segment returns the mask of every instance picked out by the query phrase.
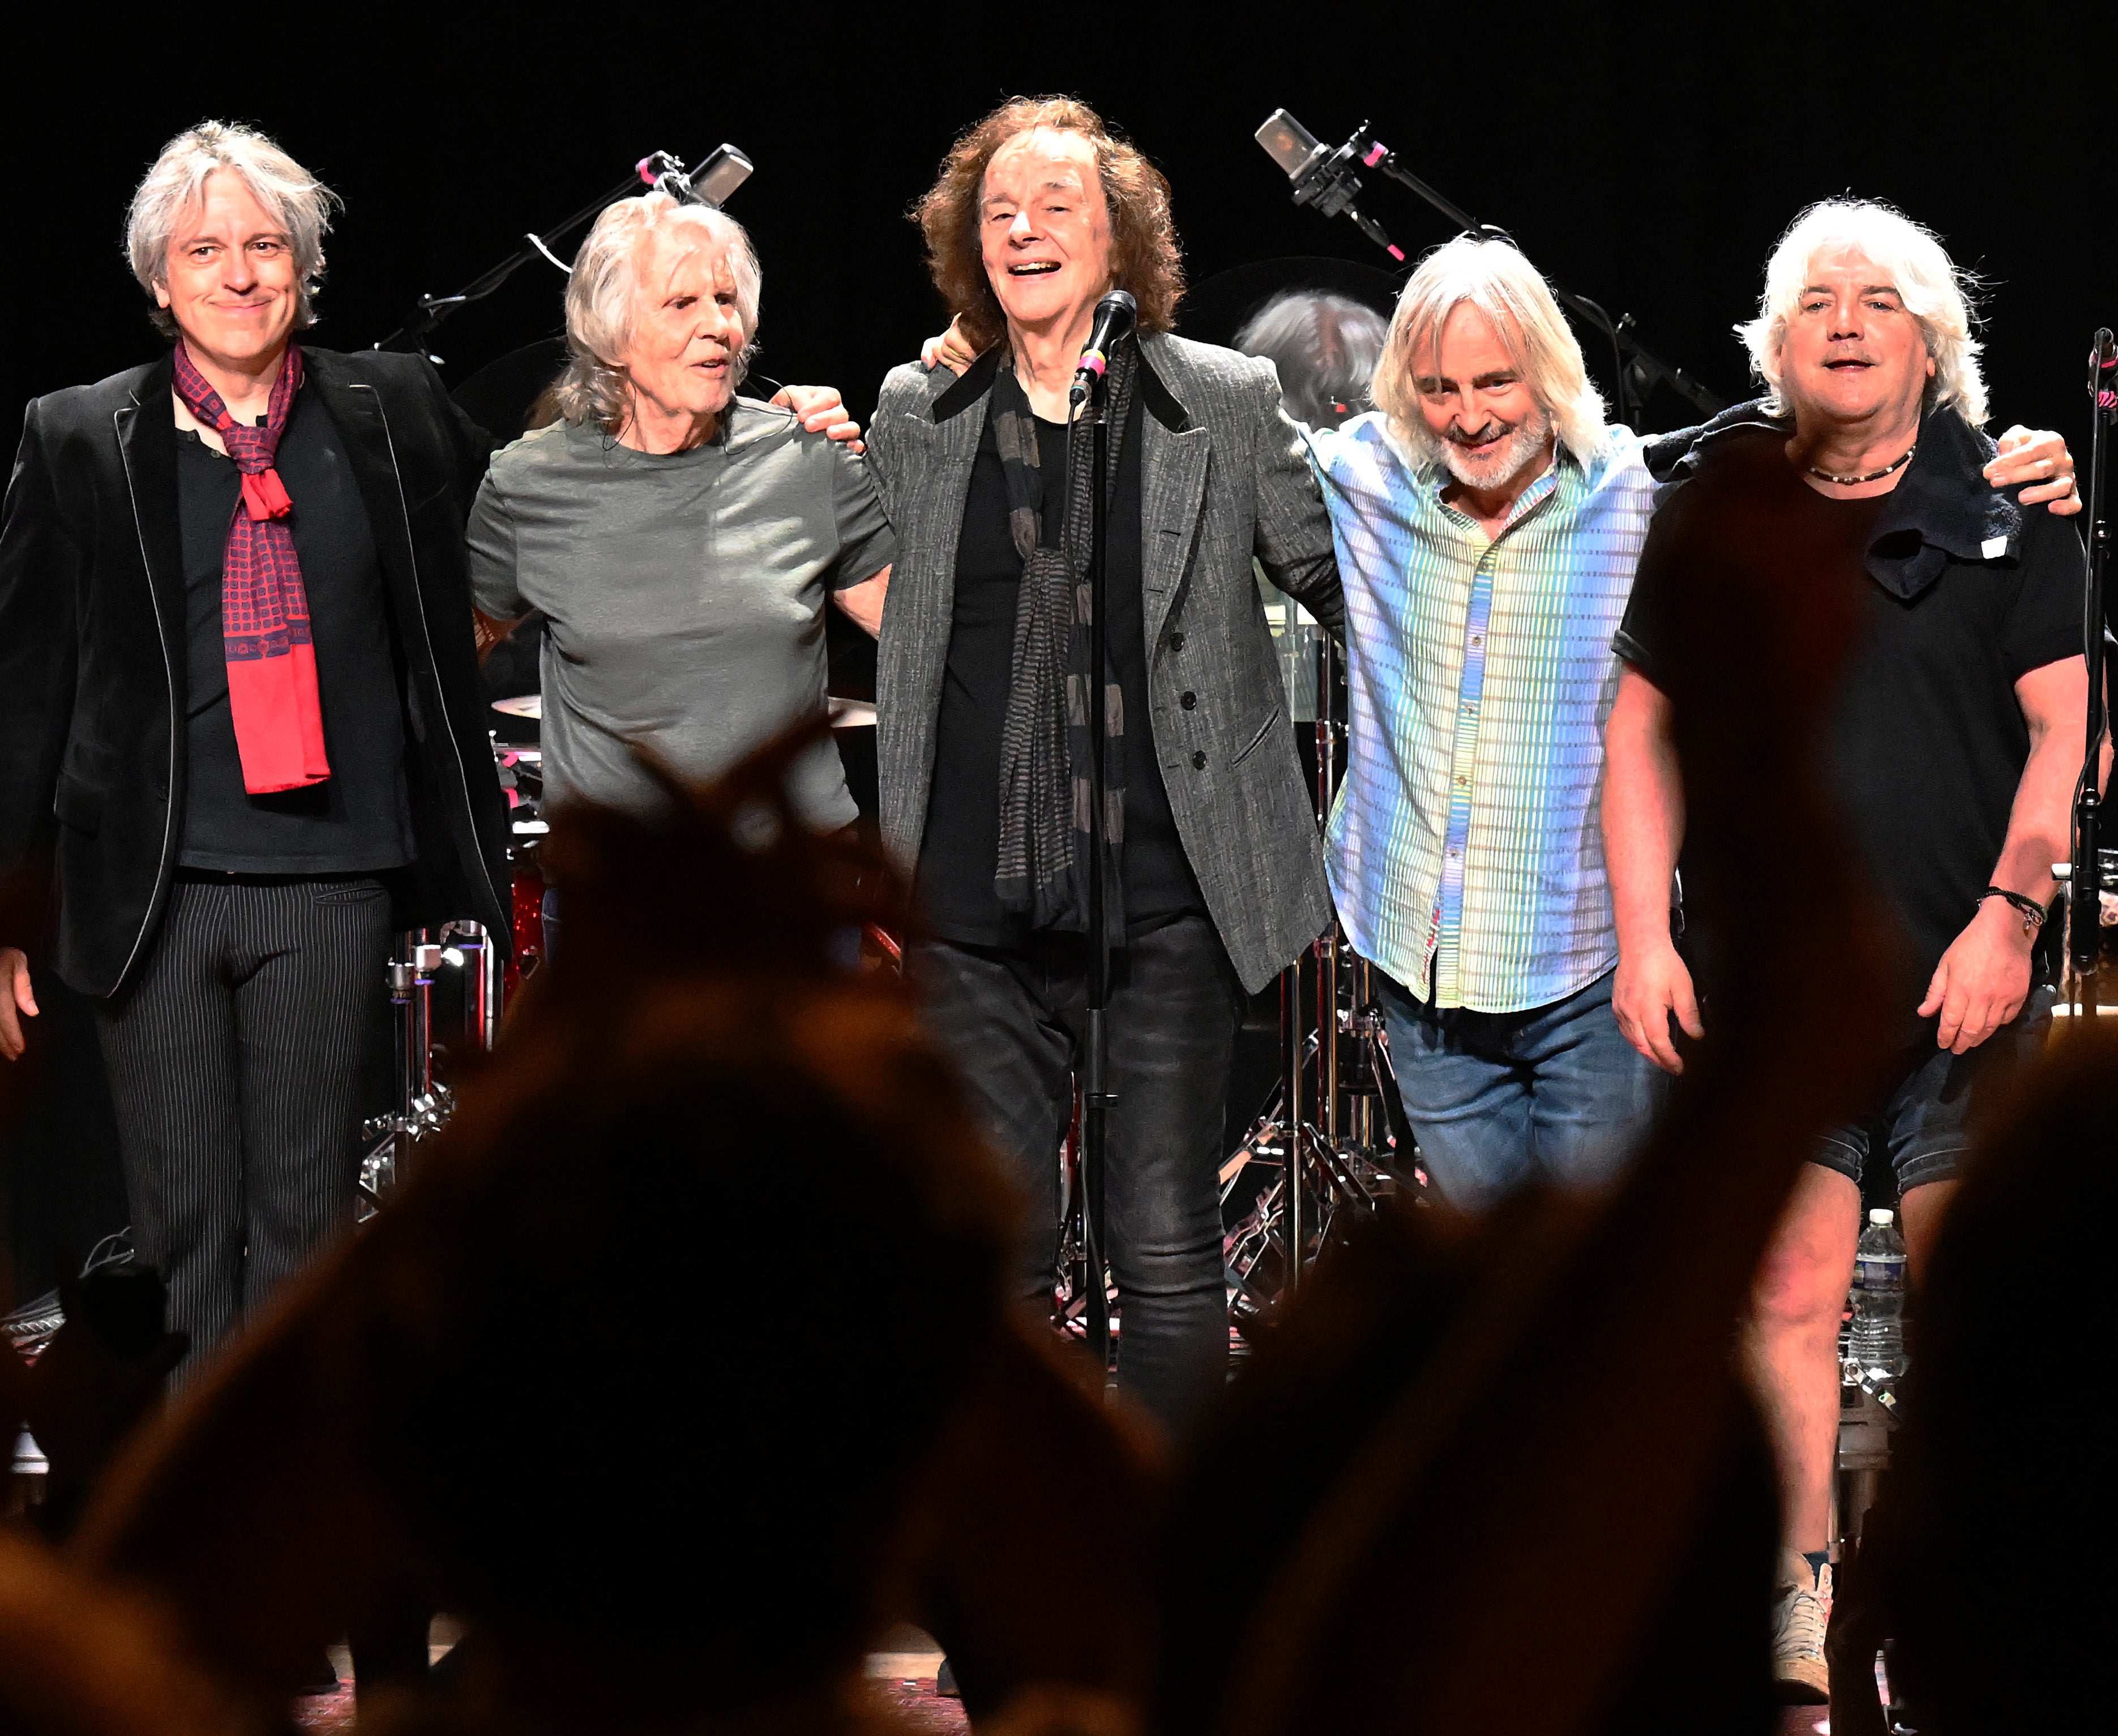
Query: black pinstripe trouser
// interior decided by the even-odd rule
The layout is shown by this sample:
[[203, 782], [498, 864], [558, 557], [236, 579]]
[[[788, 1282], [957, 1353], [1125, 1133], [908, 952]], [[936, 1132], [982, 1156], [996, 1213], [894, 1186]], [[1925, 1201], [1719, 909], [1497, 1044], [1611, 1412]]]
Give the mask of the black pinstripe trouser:
[[169, 1286], [170, 1327], [191, 1334], [192, 1350], [179, 1373], [192, 1371], [242, 1315], [354, 1218], [359, 1142], [359, 1093], [372, 1000], [384, 991], [391, 940], [389, 896], [374, 877], [239, 877], [184, 871], [173, 884], [162, 923], [136, 979], [100, 1009], [99, 1033], [117, 1116], [135, 1246]]

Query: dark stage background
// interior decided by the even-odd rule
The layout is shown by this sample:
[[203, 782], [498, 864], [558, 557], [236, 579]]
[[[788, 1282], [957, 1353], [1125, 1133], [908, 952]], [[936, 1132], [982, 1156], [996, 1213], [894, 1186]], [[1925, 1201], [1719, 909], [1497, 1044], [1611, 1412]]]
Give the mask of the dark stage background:
[[[2118, 320], [2108, 245], [2110, 131], [2091, 97], [2097, 49], [2058, 12], [1692, 10], [1715, 28], [1639, 9], [1316, 7], [1072, 9], [1037, 29], [1016, 9], [518, 8], [501, 15], [345, 9], [284, 36], [279, 12], [173, 16], [158, 41], [123, 10], [13, 48], [8, 81], [7, 229], [0, 420], [11, 431], [27, 398], [136, 364], [158, 349], [120, 251], [123, 213], [134, 182], [170, 134], [206, 115], [261, 124], [345, 196], [314, 342], [350, 349], [382, 337], [423, 291], [448, 292], [612, 184], [656, 147], [694, 159], [727, 139], [758, 166], [729, 209], [751, 229], [764, 261], [762, 373], [837, 384], [865, 418], [882, 376], [941, 321], [905, 214], [956, 131], [1007, 94], [1065, 89], [1094, 102], [1168, 172], [1194, 282], [1262, 258], [1309, 254], [1387, 264], [1351, 226], [1299, 210], [1251, 133], [1279, 104], [1334, 143], [1367, 117], [1412, 169], [1484, 220], [1504, 224], [1555, 277], [1635, 319], [1647, 344], [1732, 399], [1746, 389], [1733, 322], [1750, 312], [1766, 252], [1801, 205], [1843, 191], [1896, 201], [1988, 279], [1988, 367], [1996, 418], [2086, 434], [2083, 360], [2093, 324]], [[96, 1082], [48, 1053], [80, 1009], [45, 1020], [44, 1080], [0, 1180], [20, 1278], [41, 1284], [57, 1243], [82, 1251], [118, 1208]], [[451, 383], [559, 326], [561, 279], [540, 263], [443, 327], [434, 341]], [[1451, 228], [1404, 189], [1373, 183], [1362, 201], [1414, 258]], [[1645, 419], [1661, 428], [1695, 418], [1663, 395]], [[1097, 16], [1126, 20], [1115, 50], [1092, 40]]]
[[[202, 115], [241, 118], [264, 126], [345, 196], [316, 342], [349, 348], [382, 338], [422, 291], [448, 292], [617, 181], [651, 148], [696, 159], [725, 138], [752, 156], [758, 171], [729, 204], [755, 237], [765, 267], [761, 369], [777, 378], [832, 381], [858, 409], [938, 321], [906, 211], [958, 129], [1009, 93], [1064, 89], [1094, 102], [1167, 171], [1194, 281], [1271, 256], [1325, 254], [1388, 264], [1349, 224], [1299, 210], [1251, 132], [1280, 104], [1334, 143], [1366, 116], [1414, 170], [1482, 219], [1508, 227], [1544, 270], [1637, 320], [1649, 344], [1732, 397], [1746, 386], [1733, 323], [1750, 312], [1769, 245], [1802, 203], [1845, 190], [1897, 201], [1991, 281], [1989, 368], [1997, 415], [2081, 431], [2081, 361], [2093, 324], [2118, 316], [2109, 252], [2092, 225], [2109, 221], [2109, 128], [2090, 131], [2091, 44], [2069, 41], [2061, 12], [1984, 13], [1975, 44], [1949, 40], [1947, 7], [1871, 25], [1764, 13], [1721, 13], [1722, 30], [1672, 29], [1647, 10], [1317, 7], [1081, 9], [1055, 17], [1124, 16], [1135, 30], [1121, 52], [1098, 51], [1078, 25], [1033, 33], [1008, 9], [517, 9], [490, 26], [387, 7], [350, 12], [286, 56], [193, 35], [154, 46], [107, 27], [67, 49], [16, 50], [10, 85], [9, 221], [18, 264], [5, 275], [10, 342], [0, 347], [0, 416], [12, 430], [24, 398], [131, 366], [157, 349], [118, 247], [125, 201], [161, 142]], [[446, 326], [436, 344], [451, 381], [559, 326], [559, 275], [540, 264]], [[1452, 229], [1406, 190], [1376, 184], [1362, 201], [1413, 256]], [[1662, 400], [1653, 420], [1681, 420], [1681, 404]], [[2026, 43], [1997, 39], [2017, 16]]]

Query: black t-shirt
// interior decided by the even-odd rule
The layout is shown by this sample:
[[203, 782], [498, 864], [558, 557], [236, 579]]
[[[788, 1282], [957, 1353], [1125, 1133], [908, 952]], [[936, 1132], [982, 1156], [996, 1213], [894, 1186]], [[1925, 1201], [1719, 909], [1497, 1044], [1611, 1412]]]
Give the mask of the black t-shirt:
[[1688, 672], [1672, 669], [1672, 620], [1681, 589], [1746, 569], [1786, 585], [1816, 579], [1854, 593], [1860, 626], [1823, 740], [1827, 779], [1875, 884], [1899, 916], [1910, 948], [1898, 992], [1916, 1007], [1942, 953], [1968, 925], [1997, 864], [2031, 742], [2014, 686], [2028, 672], [2081, 653], [2080, 543], [2069, 527], [2037, 506], [2022, 509], [2019, 532], [2000, 548], [1958, 529], [1947, 552], [1904, 519], [1921, 515], [1921, 501], [1947, 495], [1950, 479], [1931, 471], [1899, 484], [1920, 492], [1842, 501], [1810, 488], [1784, 456], [1784, 431], [1746, 431], [1722, 436], [1654, 517], [1615, 649], [1664, 691], [1678, 692]]
[[364, 506], [336, 427], [310, 386], [298, 394], [276, 455], [276, 466], [294, 506], [289, 519], [311, 615], [329, 778], [304, 789], [254, 796], [246, 793], [230, 713], [220, 612], [224, 549], [241, 487], [237, 465], [188, 432], [178, 435], [178, 499], [186, 585], [188, 780], [179, 862], [188, 868], [248, 873], [341, 875], [397, 868], [413, 860], [414, 845], [404, 763], [404, 725], [379, 565]]
[[[951, 630], [937, 722], [934, 769], [917, 884], [928, 925], [937, 936], [961, 944], [999, 947], [1016, 943], [1025, 933], [1024, 918], [1002, 908], [993, 888], [997, 853], [1001, 739], [1007, 707], [1021, 563], [1010, 531], [1006, 485], [991, 418], [987, 419], [969, 482], [956, 560]], [[1176, 829], [1153, 744], [1141, 588], [1141, 403], [1135, 395], [1121, 442], [1117, 482], [1107, 524], [1106, 569], [1110, 612], [1108, 643], [1124, 708], [1125, 836], [1120, 859], [1128, 933], [1142, 933], [1205, 907]], [[1040, 474], [1054, 503], [1066, 463], [1066, 429], [1038, 418]], [[1061, 515], [1047, 505], [1042, 529], [1047, 546], [1057, 546]]]

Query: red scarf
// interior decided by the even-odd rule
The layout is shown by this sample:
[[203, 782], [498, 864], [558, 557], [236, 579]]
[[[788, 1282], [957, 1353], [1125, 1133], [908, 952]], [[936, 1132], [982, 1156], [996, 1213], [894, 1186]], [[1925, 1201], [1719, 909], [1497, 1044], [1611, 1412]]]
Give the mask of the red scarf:
[[191, 360], [181, 340], [174, 351], [174, 384], [178, 397], [200, 422], [216, 431], [241, 472], [241, 494], [229, 527], [224, 552], [221, 618], [232, 718], [247, 792], [255, 795], [300, 788], [326, 781], [331, 774], [326, 753], [310, 617], [295, 545], [287, 519], [293, 505], [274, 466], [279, 443], [303, 376], [302, 353], [290, 344], [270, 398], [265, 426], [238, 423]]

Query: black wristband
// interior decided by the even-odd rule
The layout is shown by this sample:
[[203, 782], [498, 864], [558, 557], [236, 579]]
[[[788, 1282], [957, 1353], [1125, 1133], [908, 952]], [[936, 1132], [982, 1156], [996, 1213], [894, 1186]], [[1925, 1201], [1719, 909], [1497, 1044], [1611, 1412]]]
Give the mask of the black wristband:
[[2027, 895], [2002, 888], [1988, 885], [1981, 893], [1977, 902], [1981, 903], [1989, 898], [2000, 898], [2017, 909], [2024, 917], [2026, 925], [2041, 927], [2048, 916], [2046, 907]]

